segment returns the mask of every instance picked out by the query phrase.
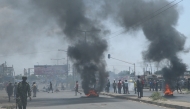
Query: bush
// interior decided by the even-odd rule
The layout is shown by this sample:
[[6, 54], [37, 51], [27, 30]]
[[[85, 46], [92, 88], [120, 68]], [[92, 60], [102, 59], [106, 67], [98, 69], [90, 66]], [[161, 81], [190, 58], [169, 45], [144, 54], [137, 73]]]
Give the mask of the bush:
[[153, 101], [158, 100], [164, 100], [165, 102], [166, 99], [162, 97], [160, 93], [158, 92], [154, 92], [150, 97]]

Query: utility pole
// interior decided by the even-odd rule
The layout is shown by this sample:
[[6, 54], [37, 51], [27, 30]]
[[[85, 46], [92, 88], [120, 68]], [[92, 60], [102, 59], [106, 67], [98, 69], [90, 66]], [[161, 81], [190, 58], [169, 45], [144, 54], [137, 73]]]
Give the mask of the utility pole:
[[111, 57], [110, 53], [109, 55], [108, 53], [108, 59], [112, 58], [113, 59], [126, 63], [133, 65], [134, 65], [134, 77], [136, 75], [135, 72], [135, 63], [132, 63], [121, 60]]
[[[68, 62], [68, 53], [67, 55], [67, 76], [66, 74], [67, 78], [66, 76], [67, 80], [66, 86], [68, 89], [68, 75], [69, 71]], [[67, 53], [67, 51], [66, 50], [58, 49], [58, 51], [62, 51]]]
[[52, 60], [56, 60], [57, 61], [57, 65], [58, 65], [58, 61], [61, 60], [65, 59], [64, 58], [60, 58], [62, 59], [50, 59]]

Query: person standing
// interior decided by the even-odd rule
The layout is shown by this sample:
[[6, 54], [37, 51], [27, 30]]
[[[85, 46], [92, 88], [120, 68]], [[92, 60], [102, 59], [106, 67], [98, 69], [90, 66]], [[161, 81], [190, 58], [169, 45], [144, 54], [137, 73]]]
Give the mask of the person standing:
[[158, 82], [160, 83], [160, 92], [162, 89], [162, 81]]
[[30, 85], [26, 82], [27, 78], [28, 77], [24, 76], [22, 78], [22, 82], [18, 83], [17, 90], [16, 98], [17, 96], [17, 102], [19, 109], [26, 109], [27, 103], [27, 97], [29, 97], [31, 101], [31, 94]]
[[135, 80], [134, 83], [134, 89], [136, 95], [137, 89], [137, 84]]
[[80, 93], [81, 96], [82, 93], [78, 91], [78, 86], [79, 88], [78, 81], [76, 81], [75, 88], [75, 96], [77, 96], [77, 93]]
[[35, 82], [33, 82], [32, 89], [33, 93], [33, 97], [36, 97], [37, 90], [37, 86]]
[[122, 86], [121, 87], [122, 83], [121, 85], [121, 80], [119, 80], [118, 85], [118, 93], [121, 94], [121, 90]]
[[113, 85], [114, 93], [117, 93], [116, 84], [115, 80], [114, 79]]
[[127, 94], [131, 94], [129, 92], [128, 81], [126, 79], [124, 83], [125, 85], [125, 93]]
[[13, 88], [12, 83], [9, 83], [7, 87], [7, 92], [9, 100], [10, 103], [10, 99], [13, 93]]
[[53, 94], [53, 89], [51, 81], [50, 80], [50, 84], [48, 94], [50, 91], [51, 90]]
[[155, 91], [158, 91], [158, 81], [156, 81], [155, 86]]
[[142, 83], [139, 75], [138, 77], [137, 84], [137, 88], [138, 98], [141, 98], [142, 96]]
[[16, 99], [17, 87], [18, 86], [17, 82], [15, 82], [14, 87], [14, 98]]
[[108, 81], [107, 86], [107, 93], [109, 93], [110, 83], [109, 79]]
[[122, 81], [123, 93], [124, 94], [126, 94], [126, 89], [124, 81]]
[[152, 82], [150, 80], [149, 85], [149, 91], [151, 91], [152, 86]]

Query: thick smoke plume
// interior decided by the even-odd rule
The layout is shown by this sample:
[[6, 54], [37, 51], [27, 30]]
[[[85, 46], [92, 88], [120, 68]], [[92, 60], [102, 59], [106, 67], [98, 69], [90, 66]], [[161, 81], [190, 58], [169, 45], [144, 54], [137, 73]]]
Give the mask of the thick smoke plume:
[[[143, 0], [120, 0], [119, 2], [114, 1], [110, 2], [110, 0], [106, 0], [103, 6], [104, 11], [103, 12], [104, 17], [113, 17], [117, 24], [119, 24], [123, 27], [128, 31], [136, 31], [140, 29], [142, 29], [146, 37], [150, 42], [149, 46], [147, 50], [143, 52], [144, 59], [149, 61], [158, 62], [162, 61], [164, 59], [168, 59], [170, 62], [170, 67], [166, 67], [161, 70], [164, 72], [164, 77], [166, 81], [174, 81], [186, 71], [186, 67], [177, 56], [178, 53], [184, 50], [185, 38], [182, 34], [177, 31], [174, 27], [177, 23], [179, 17], [179, 13], [177, 9], [177, 6], [172, 7], [169, 9], [161, 13], [160, 15], [155, 15], [159, 13], [154, 13], [154, 12], [168, 4], [169, 4], [169, 2], [165, 0], [153, 0], [149, 1]], [[146, 16], [151, 16], [157, 16], [153, 18], [151, 18]], [[170, 6], [163, 8], [161, 11], [169, 7]], [[111, 13], [114, 12], [115, 10], [115, 13]]]
[[[69, 46], [68, 51], [68, 55], [73, 62], [75, 67], [77, 70], [77, 72], [81, 74], [82, 83], [82, 87], [85, 93], [86, 94], [87, 94], [90, 88], [94, 88], [95, 86], [98, 91], [102, 90], [106, 80], [106, 74], [105, 67], [106, 65], [104, 59], [104, 53], [107, 49], [107, 42], [101, 38], [99, 34], [92, 33], [88, 33], [87, 35], [87, 39], [85, 41], [84, 34], [82, 34], [81, 30], [87, 30], [91, 32], [97, 31], [101, 29], [98, 28], [98, 23], [89, 18], [86, 17], [85, 12], [85, 5], [83, 0], [48, 0], [44, 1], [34, 0], [31, 2], [33, 2], [44, 12], [49, 14], [49, 16], [53, 16], [54, 17], [69, 41], [69, 42], [73, 44]], [[96, 84], [98, 80], [99, 84]]]

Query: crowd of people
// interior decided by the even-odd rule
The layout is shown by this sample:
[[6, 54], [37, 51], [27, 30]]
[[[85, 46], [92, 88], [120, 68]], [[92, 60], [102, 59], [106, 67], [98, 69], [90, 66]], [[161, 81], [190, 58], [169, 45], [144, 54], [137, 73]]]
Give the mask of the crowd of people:
[[[129, 91], [129, 85], [128, 80], [124, 80], [124, 81], [119, 80], [117, 83], [115, 79], [112, 84], [113, 90], [114, 88], [114, 93], [119, 93], [120, 95], [123, 91], [123, 94], [130, 94]], [[134, 82], [134, 88], [135, 94], [138, 93], [138, 98], [144, 97], [143, 96], [143, 89], [144, 85], [142, 79], [141, 81], [140, 76], [137, 77], [139, 78], [135, 81]], [[106, 85], [105, 91], [109, 93], [110, 87], [110, 82], [109, 79]]]

